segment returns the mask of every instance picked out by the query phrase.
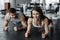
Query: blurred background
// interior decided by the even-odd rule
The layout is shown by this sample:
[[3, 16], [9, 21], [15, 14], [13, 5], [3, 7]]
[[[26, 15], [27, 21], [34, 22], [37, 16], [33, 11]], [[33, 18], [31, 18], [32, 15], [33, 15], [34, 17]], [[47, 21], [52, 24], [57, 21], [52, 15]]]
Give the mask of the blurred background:
[[[0, 40], [4, 40], [3, 37], [5, 38], [4, 36], [4, 32], [3, 32], [3, 22], [4, 22], [4, 17], [6, 15], [6, 13], [8, 13], [9, 8], [15, 8], [17, 13], [21, 14], [21, 12], [26, 15], [25, 15], [30, 17], [31, 16], [31, 11], [33, 7], [36, 5], [37, 6], [41, 7], [42, 10], [45, 16], [46, 15], [47, 17], [53, 21], [53, 28], [54, 28], [54, 30], [55, 30], [55, 24], [56, 24], [58, 18], [59, 19], [60, 18], [60, 0], [0, 0]], [[55, 32], [55, 31], [54, 31]]]

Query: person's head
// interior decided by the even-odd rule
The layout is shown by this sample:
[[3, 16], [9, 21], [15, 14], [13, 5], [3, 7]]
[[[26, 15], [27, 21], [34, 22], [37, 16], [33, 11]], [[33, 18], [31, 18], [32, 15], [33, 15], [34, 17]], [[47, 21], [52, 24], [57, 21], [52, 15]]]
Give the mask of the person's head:
[[36, 19], [40, 18], [43, 14], [42, 10], [41, 9], [41, 8], [36, 6], [35, 8], [34, 6], [31, 12], [31, 17]]
[[16, 16], [16, 9], [12, 8], [11, 9], [10, 7], [9, 12], [10, 17], [15, 18]]

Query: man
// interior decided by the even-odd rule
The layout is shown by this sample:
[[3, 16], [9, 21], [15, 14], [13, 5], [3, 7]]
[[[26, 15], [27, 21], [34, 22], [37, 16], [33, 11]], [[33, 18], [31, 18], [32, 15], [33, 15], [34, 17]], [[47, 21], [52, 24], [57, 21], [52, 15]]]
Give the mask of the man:
[[17, 31], [23, 29], [25, 29], [27, 27], [26, 22], [22, 23], [26, 25], [23, 25], [23, 28], [22, 25], [22, 24], [20, 20], [20, 15], [16, 14], [16, 10], [14, 8], [10, 8], [9, 13], [5, 16], [4, 23], [4, 29], [3, 27], [4, 31], [8, 31], [6, 30], [11, 31]]

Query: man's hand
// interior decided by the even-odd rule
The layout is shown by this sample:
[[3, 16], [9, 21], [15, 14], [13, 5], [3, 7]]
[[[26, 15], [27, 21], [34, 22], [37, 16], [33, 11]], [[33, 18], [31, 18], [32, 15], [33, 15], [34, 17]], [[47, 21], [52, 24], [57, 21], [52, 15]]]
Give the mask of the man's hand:
[[3, 30], [6, 31], [8, 30], [8, 27], [4, 27]]
[[18, 31], [16, 26], [15, 25], [14, 30], [15, 32]]
[[18, 30], [21, 30], [21, 28], [18, 28]]

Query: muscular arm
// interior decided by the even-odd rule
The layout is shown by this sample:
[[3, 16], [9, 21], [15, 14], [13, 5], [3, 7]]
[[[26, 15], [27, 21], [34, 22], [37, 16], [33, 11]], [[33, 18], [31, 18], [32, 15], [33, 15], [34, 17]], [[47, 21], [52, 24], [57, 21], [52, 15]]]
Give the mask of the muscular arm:
[[19, 28], [20, 30], [28, 28], [27, 27], [27, 23], [25, 19], [24, 15], [22, 15], [20, 16], [21, 26], [23, 26]]
[[48, 35], [48, 20], [49, 19], [45, 18], [43, 24], [44, 22], [44, 25], [45, 33], [42, 33], [42, 38], [46, 38]]
[[29, 18], [28, 21], [28, 25], [26, 33], [29, 33], [31, 29], [32, 22], [32, 18]]
[[4, 22], [4, 30], [6, 31], [8, 27], [8, 17], [9, 16], [5, 15]]
[[27, 27], [27, 23], [23, 21], [21, 22], [22, 26], [20, 29], [20, 30], [28, 28]]
[[48, 20], [49, 19], [45, 18], [44, 22], [45, 26], [44, 24], [45, 30], [45, 34], [48, 34]]

